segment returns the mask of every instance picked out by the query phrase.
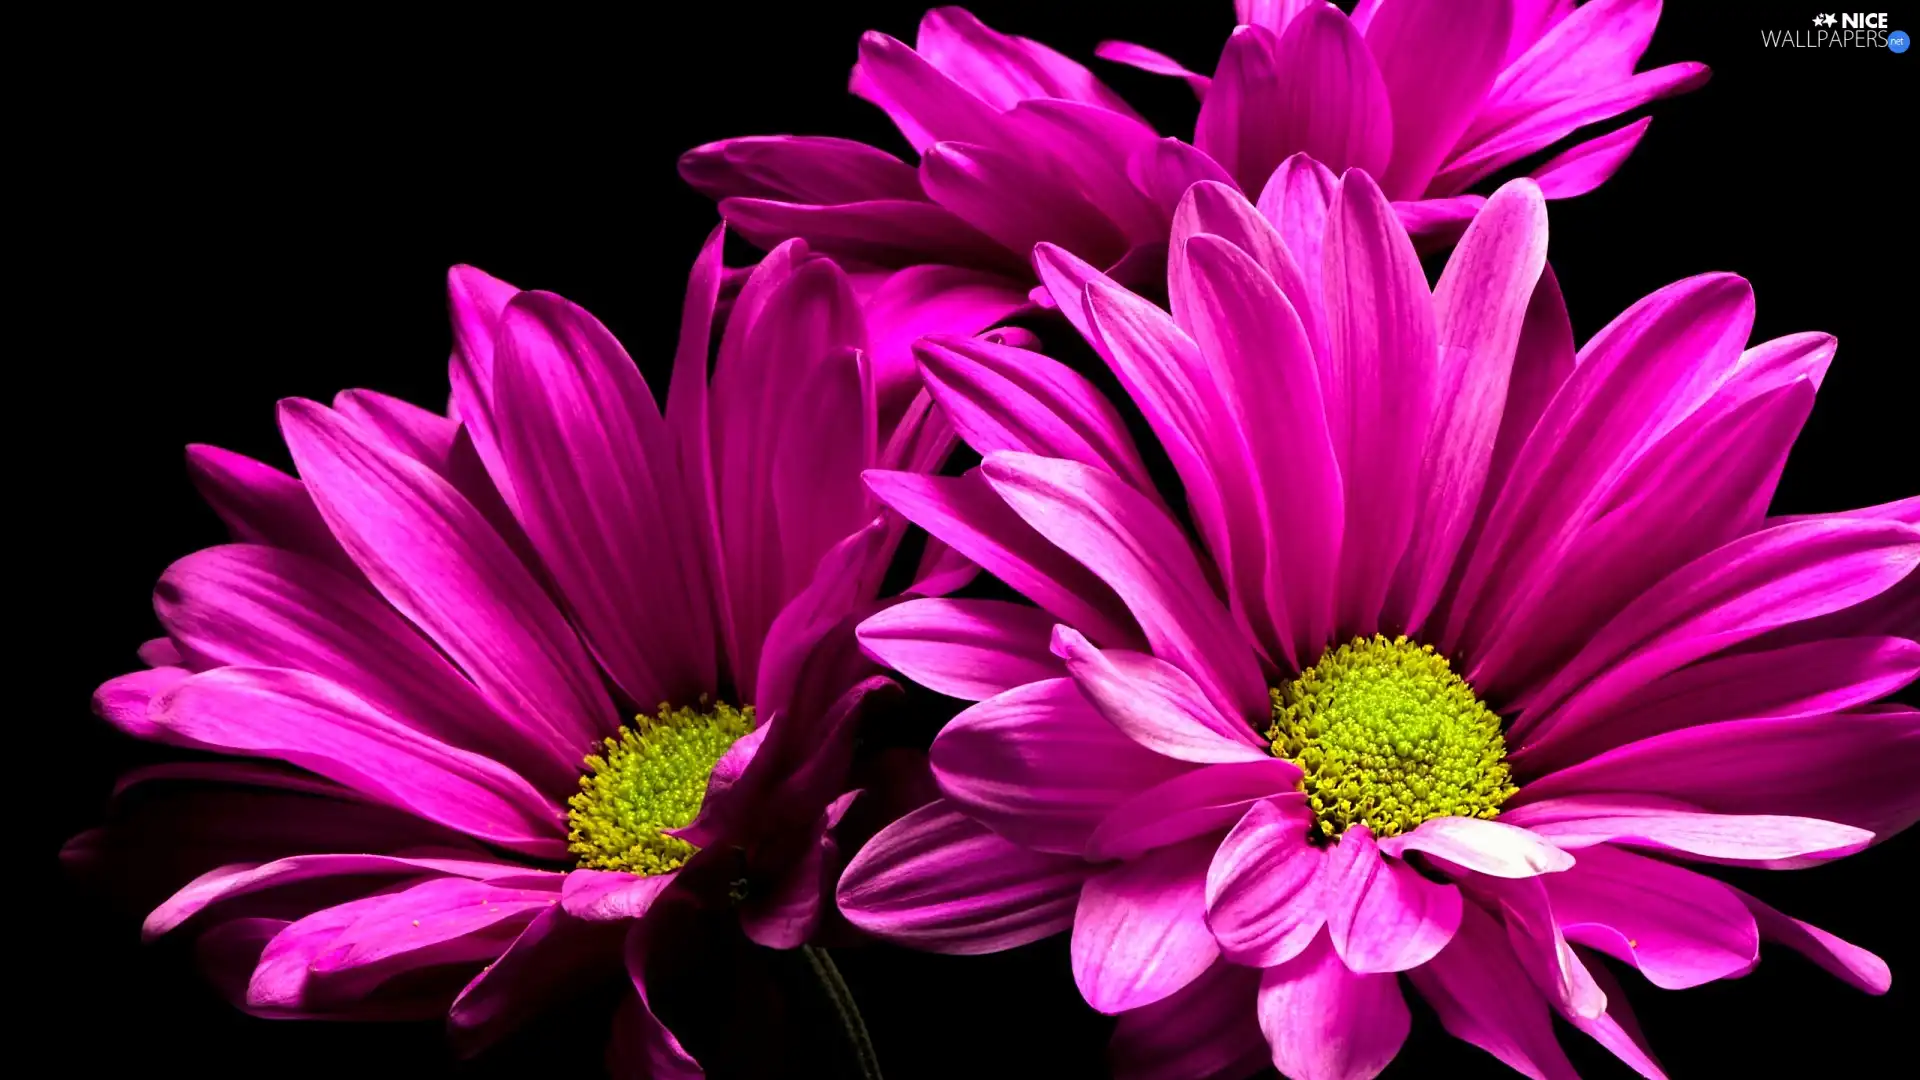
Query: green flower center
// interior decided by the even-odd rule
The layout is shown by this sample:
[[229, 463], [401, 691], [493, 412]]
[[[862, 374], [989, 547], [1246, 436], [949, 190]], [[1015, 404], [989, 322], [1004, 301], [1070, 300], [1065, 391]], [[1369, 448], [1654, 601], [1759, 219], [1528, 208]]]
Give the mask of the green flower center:
[[1396, 835], [1434, 818], [1456, 816], [1492, 819], [1517, 788], [1511, 783], [1500, 720], [1431, 647], [1378, 635], [1333, 648], [1287, 686], [1270, 690], [1274, 722], [1268, 732], [1273, 753], [1302, 767], [1302, 786], [1322, 840], [1333, 840], [1354, 824], [1366, 824], [1377, 838]]
[[671, 709], [663, 703], [655, 716], [641, 716], [604, 743], [604, 752], [587, 757], [580, 792], [569, 799], [569, 851], [579, 857], [579, 867], [654, 875], [674, 871], [696, 852], [695, 846], [666, 832], [689, 825], [699, 812], [713, 768], [730, 747], [753, 728], [754, 708], [737, 709], [724, 704], [710, 706], [703, 696], [699, 708]]

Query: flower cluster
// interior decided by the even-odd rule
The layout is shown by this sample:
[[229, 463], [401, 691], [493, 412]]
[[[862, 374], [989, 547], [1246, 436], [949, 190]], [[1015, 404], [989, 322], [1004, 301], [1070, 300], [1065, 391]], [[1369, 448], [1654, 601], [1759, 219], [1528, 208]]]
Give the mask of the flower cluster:
[[[1714, 876], [1713, 867], [1804, 868], [1853, 854], [1920, 820], [1920, 711], [1887, 700], [1920, 677], [1920, 496], [1849, 512], [1769, 517], [1769, 502], [1836, 349], [1824, 333], [1751, 343], [1752, 289], [1726, 273], [1687, 278], [1640, 300], [1577, 349], [1548, 253], [1548, 201], [1592, 190], [1631, 155], [1647, 119], [1577, 143], [1489, 192], [1468, 190], [1589, 125], [1704, 81], [1699, 64], [1634, 71], [1659, 19], [1658, 0], [1362, 0], [1350, 15], [1318, 0], [1246, 0], [1210, 77], [1141, 45], [1107, 42], [1100, 57], [1185, 79], [1202, 101], [1191, 140], [1164, 138], [1079, 62], [950, 7], [928, 12], [913, 48], [877, 32], [862, 39], [850, 89], [888, 113], [920, 164], [844, 139], [736, 138], [690, 150], [679, 167], [725, 218], [694, 261], [663, 406], [614, 336], [579, 306], [460, 266], [449, 274], [451, 400], [442, 412], [361, 390], [278, 405], [293, 474], [213, 446], [188, 449], [192, 479], [233, 535], [163, 573], [143, 667], [100, 686], [94, 711], [129, 736], [196, 753], [126, 776], [108, 820], [68, 844], [73, 869], [154, 901], [145, 934], [193, 933], [210, 978], [247, 1012], [272, 1017], [445, 1019], [460, 1052], [477, 1053], [588, 986], [621, 987], [606, 1061], [616, 1076], [695, 1077], [770, 1051], [670, 1026], [660, 1005], [692, 952], [733, 964], [743, 944], [804, 950], [848, 1008], [821, 944], [863, 935], [936, 952], [980, 954], [1068, 933], [1071, 975], [1089, 1007], [1114, 1016], [1114, 1072], [1144, 1080], [1246, 1076], [1270, 1064], [1294, 1080], [1366, 1080], [1399, 1053], [1418, 994], [1447, 1030], [1529, 1077], [1571, 1077], [1554, 1016], [1649, 1077], [1661, 1077], [1615, 972], [1671, 990], [1743, 975], [1773, 942], [1876, 994], [1890, 985], [1880, 959]], [[908, 681], [964, 703], [917, 763], [868, 754], [856, 736]], [[1039, 343], [1083, 341], [1115, 395]], [[749, 272], [721, 266], [725, 228], [766, 250]], [[1431, 285], [1418, 252], [1453, 249]]]

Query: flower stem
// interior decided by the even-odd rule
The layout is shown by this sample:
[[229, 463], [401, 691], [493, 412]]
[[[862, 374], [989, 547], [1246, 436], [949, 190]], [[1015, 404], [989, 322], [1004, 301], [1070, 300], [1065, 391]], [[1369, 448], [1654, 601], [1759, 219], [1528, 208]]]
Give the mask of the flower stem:
[[838, 1016], [854, 1057], [859, 1076], [864, 1080], [883, 1080], [880, 1067], [864, 1022], [850, 991], [827, 950], [819, 946], [803, 945], [802, 950]]

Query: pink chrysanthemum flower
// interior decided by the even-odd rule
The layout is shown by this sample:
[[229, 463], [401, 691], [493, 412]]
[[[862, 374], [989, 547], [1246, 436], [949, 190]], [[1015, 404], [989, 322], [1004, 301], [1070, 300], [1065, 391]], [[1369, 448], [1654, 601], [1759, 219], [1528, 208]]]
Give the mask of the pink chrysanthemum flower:
[[1407, 232], [1372, 179], [1295, 158], [1283, 164], [1257, 210], [1229, 185], [1196, 184], [1174, 216], [1167, 313], [1055, 247], [1035, 252], [1040, 276], [1143, 413], [1181, 481], [1199, 547], [1159, 497], [1114, 407], [1064, 365], [975, 342], [936, 339], [918, 350], [929, 387], [985, 464], [957, 480], [876, 472], [868, 483], [883, 500], [1035, 602], [922, 598], [875, 615], [859, 631], [871, 654], [930, 688], [976, 702], [938, 735], [930, 756], [943, 797], [886, 828], [848, 867], [838, 900], [852, 922], [883, 937], [943, 952], [990, 952], [1070, 929], [1073, 976], [1091, 1006], [1119, 1016], [1113, 1051], [1124, 1076], [1162, 1078], [1241, 1075], [1269, 1059], [1293, 1080], [1356, 1080], [1384, 1069], [1409, 1031], [1401, 972], [1451, 1032], [1535, 1078], [1572, 1075], [1549, 1022], [1555, 1011], [1648, 1077], [1661, 1075], [1599, 953], [1670, 989], [1746, 973], [1765, 939], [1785, 944], [1872, 993], [1889, 985], [1882, 961], [1703, 873], [1693, 863], [1792, 868], [1854, 853], [1920, 817], [1920, 711], [1879, 702], [1920, 674], [1920, 498], [1854, 512], [1785, 519], [1764, 516], [1779, 473], [1834, 351], [1831, 337], [1804, 333], [1745, 347], [1754, 311], [1749, 285], [1724, 273], [1683, 280], [1639, 302], [1577, 351], [1546, 259], [1546, 205], [1530, 179], [1492, 195], [1430, 292]]
[[[1251, 198], [1261, 193], [1274, 167], [1296, 151], [1310, 154], [1339, 171], [1355, 166], [1374, 174], [1414, 235], [1450, 238], [1484, 200], [1467, 188], [1587, 126], [1704, 82], [1707, 70], [1690, 62], [1634, 73], [1659, 19], [1660, 0], [1598, 0], [1577, 8], [1567, 0], [1373, 0], [1349, 15], [1319, 0], [1241, 0], [1236, 28], [1211, 79], [1141, 46], [1109, 42], [1099, 52], [1107, 58], [1186, 78], [1204, 98], [1191, 143], [1161, 136], [1083, 65], [1037, 42], [996, 32], [959, 7], [929, 10], [913, 47], [874, 31], [863, 38], [850, 89], [885, 110], [921, 160], [917, 170], [883, 151], [848, 140], [800, 135], [729, 139], [697, 148], [682, 158], [682, 174], [714, 199], [732, 227], [763, 246], [799, 235], [824, 252], [887, 267], [939, 262], [1027, 279], [1027, 256], [1035, 243], [1054, 242], [1126, 283], [1158, 276], [1171, 212], [1188, 185], [1203, 178], [1236, 184]], [[1566, 150], [1533, 172], [1549, 199], [1579, 195], [1601, 184], [1629, 156], [1649, 123], [1644, 119]]]
[[[868, 693], [887, 684], [852, 644], [906, 523], [877, 506], [860, 481], [865, 468], [935, 468], [954, 441], [951, 429], [921, 393], [892, 421], [880, 417], [869, 344], [914, 328], [865, 314], [845, 273], [798, 242], [775, 249], [750, 275], [732, 304], [709, 379], [709, 344], [722, 273], [717, 229], [693, 270], [664, 414], [627, 353], [589, 313], [550, 293], [524, 292], [470, 268], [451, 272], [453, 420], [366, 390], [280, 404], [280, 425], [300, 478], [211, 446], [189, 450], [193, 478], [237, 541], [184, 557], [164, 573], [154, 597], [166, 635], [141, 651], [151, 668], [108, 681], [94, 699], [98, 713], [134, 737], [234, 757], [148, 768], [124, 780], [135, 807], [122, 820], [74, 839], [66, 857], [142, 893], [178, 888], [146, 918], [148, 937], [192, 928], [211, 974], [250, 1013], [278, 1017], [380, 1018], [448, 1016], [463, 1051], [483, 1049], [544, 1004], [625, 966], [632, 983], [610, 1058], [620, 1075], [695, 1076], [700, 1067], [648, 1006], [651, 913], [673, 898], [735, 911], [748, 939], [781, 949], [810, 940], [838, 866], [834, 827], [845, 809], [853, 724]], [[964, 582], [970, 569], [935, 550], [915, 588], [923, 593]]]

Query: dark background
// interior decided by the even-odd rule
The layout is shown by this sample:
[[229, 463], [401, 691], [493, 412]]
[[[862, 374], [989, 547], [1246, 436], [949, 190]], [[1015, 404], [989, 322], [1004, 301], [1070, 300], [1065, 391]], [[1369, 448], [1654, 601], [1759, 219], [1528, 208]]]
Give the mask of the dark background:
[[[433, 27], [115, 24], [24, 102], [54, 139], [32, 169], [52, 182], [25, 214], [57, 241], [32, 273], [51, 295], [24, 316], [52, 332], [16, 356], [15, 430], [28, 437], [16, 467], [40, 501], [9, 530], [38, 551], [16, 565], [34, 592], [13, 680], [31, 687], [9, 763], [26, 882], [14, 931], [31, 955], [12, 985], [46, 1014], [14, 1034], [15, 1046], [65, 1062], [65, 1071], [190, 1070], [200, 1076], [555, 1074], [594, 1063], [605, 1026], [595, 1018], [527, 1039], [494, 1064], [451, 1066], [436, 1027], [266, 1023], [230, 1011], [192, 973], [184, 949], [138, 944], [138, 916], [74, 889], [53, 865], [61, 841], [97, 821], [114, 774], [145, 756], [87, 713], [92, 687], [135, 664], [133, 649], [156, 631], [147, 598], [169, 561], [225, 537], [186, 483], [180, 447], [206, 441], [285, 465], [271, 403], [360, 385], [438, 407], [446, 395], [443, 271], [457, 261], [582, 302], [612, 327], [657, 385], [671, 351], [685, 271], [715, 215], [673, 172], [680, 151], [726, 135], [790, 132], [845, 135], [906, 151], [880, 112], [843, 92], [859, 33], [873, 27], [912, 41], [916, 3], [840, 3], [767, 11], [703, 2], [646, 26], [517, 16]], [[1654, 124], [1635, 157], [1598, 193], [1553, 205], [1551, 254], [1582, 341], [1633, 300], [1683, 275], [1726, 269], [1750, 277], [1758, 293], [1757, 339], [1813, 328], [1837, 333], [1843, 347], [1782, 484], [1776, 512], [1827, 511], [1915, 492], [1911, 256], [1910, 90], [1920, 59], [1879, 49], [1763, 50], [1759, 28], [1806, 28], [1812, 6], [1672, 4], [1644, 65], [1700, 59], [1716, 70], [1705, 90], [1653, 106]], [[1894, 992], [1871, 999], [1777, 947], [1751, 977], [1675, 994], [1631, 982], [1633, 1004], [1672, 1076], [1881, 1074], [1909, 1068], [1920, 952], [1905, 875], [1920, 847], [1909, 834], [1836, 865], [1794, 873], [1733, 875], [1773, 904], [1880, 953], [1897, 972]], [[960, 960], [874, 947], [841, 956], [890, 1076], [1100, 1076], [1106, 1025], [1078, 1003], [1060, 940], [999, 957]], [[1039, 38], [1084, 61], [1105, 36], [1144, 42], [1209, 71], [1232, 20], [1227, 0], [1172, 5], [977, 3], [973, 10], [994, 27]], [[1491, 1057], [1446, 1037], [1416, 1003], [1416, 1030], [1389, 1076], [1504, 1074]], [[1190, 135], [1194, 105], [1183, 85], [1093, 61], [1095, 68], [1167, 133]], [[1586, 1076], [1630, 1075], [1583, 1036], [1562, 1032]], [[1920, 8], [1890, 22], [1920, 30]]]

